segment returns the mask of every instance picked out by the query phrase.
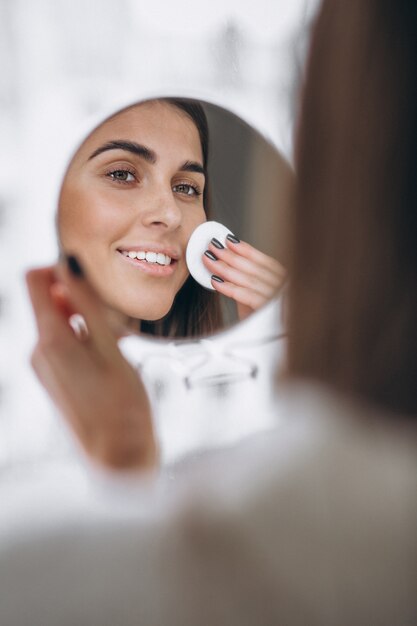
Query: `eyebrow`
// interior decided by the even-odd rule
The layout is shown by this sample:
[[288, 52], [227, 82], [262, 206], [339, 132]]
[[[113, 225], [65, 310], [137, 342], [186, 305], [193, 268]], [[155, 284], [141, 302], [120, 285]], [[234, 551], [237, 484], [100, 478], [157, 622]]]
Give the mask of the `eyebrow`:
[[[151, 164], [155, 164], [157, 161], [157, 156], [154, 151], [141, 144], [135, 142], [124, 140], [112, 140], [99, 147], [89, 156], [88, 160], [90, 160], [106, 151], [113, 150], [122, 150], [127, 151], [145, 159], [145, 160]], [[196, 161], [190, 161], [188, 160], [179, 167], [179, 171], [200, 173], [206, 177], [205, 169], [202, 164]]]
[[155, 152], [143, 145], [134, 142], [123, 140], [114, 140], [106, 143], [95, 150], [90, 156], [88, 160], [90, 160], [102, 153], [106, 151], [113, 150], [122, 150], [130, 152], [145, 159], [148, 162], [152, 164], [156, 163], [157, 158]]
[[183, 171], [194, 172], [199, 173], [205, 176], [206, 174], [204, 167], [199, 162], [191, 161], [186, 161], [179, 169], [179, 171]]

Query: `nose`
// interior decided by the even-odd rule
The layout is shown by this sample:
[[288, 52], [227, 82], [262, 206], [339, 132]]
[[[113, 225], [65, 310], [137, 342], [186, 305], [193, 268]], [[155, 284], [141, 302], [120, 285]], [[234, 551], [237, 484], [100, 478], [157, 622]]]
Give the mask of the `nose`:
[[158, 227], [162, 229], [172, 231], [176, 229], [180, 226], [182, 219], [182, 213], [178, 205], [170, 187], [164, 188], [159, 186], [152, 188], [143, 200], [143, 204], [140, 211], [142, 224], [148, 227]]

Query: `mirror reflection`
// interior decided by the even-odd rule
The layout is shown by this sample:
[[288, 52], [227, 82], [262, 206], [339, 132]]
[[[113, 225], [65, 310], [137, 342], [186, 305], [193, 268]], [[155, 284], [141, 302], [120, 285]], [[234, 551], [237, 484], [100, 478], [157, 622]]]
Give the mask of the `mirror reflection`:
[[[60, 248], [63, 253], [75, 254], [81, 261], [90, 280], [108, 308], [110, 318], [120, 334], [138, 331], [156, 336], [182, 338], [204, 336], [223, 329], [260, 308], [276, 294], [285, 280], [287, 226], [290, 207], [292, 172], [285, 160], [263, 137], [235, 115], [216, 105], [182, 98], [159, 98], [137, 103], [114, 114], [93, 130], [73, 156], [63, 181], [59, 201], [57, 220]], [[208, 221], [215, 221], [226, 226], [227, 237], [209, 236], [193, 260], [203, 265], [209, 277], [210, 289], [203, 287], [191, 276], [186, 257], [187, 246], [191, 236], [199, 226]]]

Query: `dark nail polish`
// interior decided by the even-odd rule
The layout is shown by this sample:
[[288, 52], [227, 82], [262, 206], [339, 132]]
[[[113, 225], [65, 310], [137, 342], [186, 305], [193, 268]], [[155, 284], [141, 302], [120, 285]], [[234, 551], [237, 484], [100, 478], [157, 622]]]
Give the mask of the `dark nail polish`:
[[76, 257], [72, 255], [68, 255], [66, 258], [68, 267], [70, 272], [72, 273], [72, 275], [78, 278], [82, 278], [84, 275], [84, 273], [80, 264]]
[[211, 278], [213, 280], [217, 282], [223, 283], [225, 281], [222, 278], [216, 275], [212, 275]]
[[217, 239], [216, 238], [212, 238], [211, 243], [218, 249], [224, 249], [224, 247], [222, 243]]
[[204, 255], [213, 261], [216, 261], [217, 259], [217, 258], [211, 251], [207, 250], [204, 253]]
[[236, 244], [240, 243], [240, 239], [235, 236], [236, 235], [228, 234], [226, 237], [226, 239], [235, 244]]

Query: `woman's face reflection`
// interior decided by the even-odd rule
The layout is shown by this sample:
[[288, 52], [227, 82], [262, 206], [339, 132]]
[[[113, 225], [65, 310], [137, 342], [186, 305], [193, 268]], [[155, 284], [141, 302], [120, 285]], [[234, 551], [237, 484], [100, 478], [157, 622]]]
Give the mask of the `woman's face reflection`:
[[143, 320], [157, 320], [167, 314], [177, 293], [189, 275], [185, 260], [186, 247], [192, 231], [206, 219], [203, 203], [203, 193], [205, 181], [201, 143], [197, 127], [187, 114], [171, 104], [160, 101], [151, 101], [128, 109], [108, 120], [91, 134], [73, 159], [64, 181], [60, 198], [58, 220], [60, 239], [64, 251], [76, 254], [82, 262], [90, 279], [103, 299], [111, 308], [125, 316]]

